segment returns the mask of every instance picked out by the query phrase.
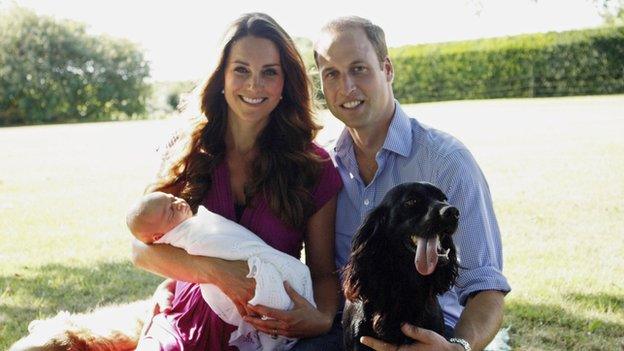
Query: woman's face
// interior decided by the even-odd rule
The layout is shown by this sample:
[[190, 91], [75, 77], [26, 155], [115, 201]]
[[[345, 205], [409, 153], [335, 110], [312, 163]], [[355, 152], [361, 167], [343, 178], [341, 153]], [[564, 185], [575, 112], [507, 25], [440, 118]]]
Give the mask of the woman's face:
[[280, 101], [284, 83], [284, 75], [281, 65], [279, 52], [275, 44], [270, 40], [251, 36], [247, 36], [240, 39], [233, 44], [226, 64], [225, 73], [224, 95], [228, 105], [228, 117], [233, 118], [239, 123], [256, 124], [262, 128], [268, 121], [269, 114], [273, 111]]

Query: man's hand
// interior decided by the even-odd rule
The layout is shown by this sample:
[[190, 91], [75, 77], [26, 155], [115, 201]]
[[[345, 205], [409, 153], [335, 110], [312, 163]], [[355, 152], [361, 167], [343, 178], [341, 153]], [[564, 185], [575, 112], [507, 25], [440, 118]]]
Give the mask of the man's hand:
[[360, 339], [361, 343], [378, 351], [451, 351], [463, 351], [463, 347], [459, 345], [450, 343], [442, 336], [430, 330], [419, 328], [409, 324], [404, 324], [401, 328], [402, 332], [407, 336], [415, 340], [416, 343], [398, 346], [387, 343], [369, 336], [365, 336]]
[[259, 331], [272, 335], [279, 335], [294, 338], [302, 338], [320, 335], [329, 331], [333, 322], [333, 318], [325, 315], [315, 308], [312, 304], [299, 294], [286, 282], [284, 282], [284, 287], [294, 304], [293, 309], [288, 311], [281, 310], [259, 305], [253, 306], [248, 304], [247, 308], [251, 313], [243, 319], [252, 325]]

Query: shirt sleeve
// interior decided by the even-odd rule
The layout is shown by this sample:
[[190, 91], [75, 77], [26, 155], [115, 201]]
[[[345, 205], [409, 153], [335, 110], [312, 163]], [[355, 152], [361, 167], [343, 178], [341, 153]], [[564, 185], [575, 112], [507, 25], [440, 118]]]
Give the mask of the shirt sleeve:
[[447, 195], [450, 204], [458, 208], [460, 215], [459, 225], [453, 239], [458, 251], [458, 257], [460, 261], [459, 275], [456, 284], [460, 304], [465, 305], [468, 297], [473, 293], [484, 290], [497, 290], [506, 293], [512, 289], [502, 273], [503, 259], [500, 231], [494, 212], [489, 187], [481, 170], [468, 150], [464, 149], [459, 149], [447, 155], [442, 162], [442, 166], [437, 173], [437, 184]]
[[313, 145], [314, 151], [322, 160], [321, 169], [317, 184], [311, 193], [315, 208], [315, 212], [319, 210], [341, 190], [343, 184], [340, 176], [332, 160], [327, 152], [319, 146]]

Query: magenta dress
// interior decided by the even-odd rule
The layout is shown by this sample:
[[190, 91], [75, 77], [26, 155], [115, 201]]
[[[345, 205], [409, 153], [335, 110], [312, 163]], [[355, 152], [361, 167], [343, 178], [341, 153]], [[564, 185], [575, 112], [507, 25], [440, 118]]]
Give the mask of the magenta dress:
[[[176, 285], [172, 311], [166, 315], [160, 314], [154, 317], [145, 337], [158, 341], [161, 350], [171, 351], [176, 350], [238, 350], [228, 345], [229, 337], [236, 327], [223, 322], [210, 308], [201, 295], [199, 284], [178, 281]], [[244, 210], [239, 223], [256, 234], [272, 247], [299, 259], [303, 243], [304, 233], [285, 224], [272, 213], [265, 198], [261, 196], [255, 196]], [[216, 169], [213, 175], [211, 188], [202, 204], [205, 208], [236, 222], [234, 197], [231, 191], [229, 172], [226, 162], [222, 162]], [[318, 183], [311, 193], [316, 210], [320, 209], [324, 204], [337, 194], [342, 186], [342, 181], [327, 153], [321, 148], [313, 144], [314, 152], [325, 159]]]

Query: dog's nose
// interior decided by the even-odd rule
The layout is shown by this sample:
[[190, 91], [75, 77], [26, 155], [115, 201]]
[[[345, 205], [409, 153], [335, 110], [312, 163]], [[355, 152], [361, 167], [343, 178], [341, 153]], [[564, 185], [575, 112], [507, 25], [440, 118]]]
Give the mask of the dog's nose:
[[453, 220], [457, 221], [459, 218], [459, 210], [456, 208], [452, 206], [446, 206], [440, 209], [440, 215], [443, 219], [448, 220]]

